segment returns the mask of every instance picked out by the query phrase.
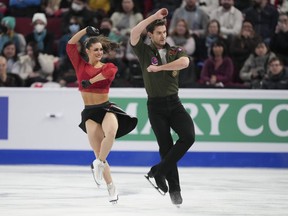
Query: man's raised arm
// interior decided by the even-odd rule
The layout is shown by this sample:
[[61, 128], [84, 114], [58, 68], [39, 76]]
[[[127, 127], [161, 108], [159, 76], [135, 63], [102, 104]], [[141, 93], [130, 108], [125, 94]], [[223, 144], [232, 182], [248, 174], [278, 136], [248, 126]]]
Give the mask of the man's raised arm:
[[132, 46], [135, 46], [138, 42], [140, 38], [142, 33], [146, 28], [149, 24], [158, 19], [162, 19], [166, 17], [168, 14], [168, 10], [165, 8], [161, 8], [163, 9], [160, 9], [156, 12], [139, 23], [134, 27], [132, 29], [130, 35], [130, 42]]

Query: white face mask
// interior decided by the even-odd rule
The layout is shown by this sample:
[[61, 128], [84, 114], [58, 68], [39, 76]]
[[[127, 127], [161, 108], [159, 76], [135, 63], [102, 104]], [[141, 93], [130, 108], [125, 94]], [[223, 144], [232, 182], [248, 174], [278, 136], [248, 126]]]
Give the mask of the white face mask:
[[34, 30], [38, 33], [40, 33], [45, 29], [45, 25], [41, 24], [37, 24], [34, 26]]
[[73, 34], [79, 31], [80, 27], [78, 24], [71, 24], [70, 26], [69, 24], [69, 29], [72, 34]]
[[84, 6], [85, 5], [81, 5], [74, 3], [72, 3], [71, 6], [72, 9], [77, 12], [83, 10]]

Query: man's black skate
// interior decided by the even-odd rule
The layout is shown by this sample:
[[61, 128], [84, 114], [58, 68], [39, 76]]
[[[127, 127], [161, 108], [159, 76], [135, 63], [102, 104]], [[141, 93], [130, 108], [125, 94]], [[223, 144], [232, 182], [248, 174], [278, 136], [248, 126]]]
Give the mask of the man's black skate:
[[154, 179], [156, 183], [155, 185], [155, 183], [151, 181], [150, 177], [148, 175], [144, 175], [144, 176], [149, 182], [160, 194], [164, 196], [168, 190], [168, 187], [166, 191], [164, 186], [164, 190], [163, 191], [163, 186], [161, 189], [158, 185], [157, 187], [157, 183], [155, 177]]
[[[147, 175], [145, 175], [146, 178], [153, 186], [161, 195], [165, 195], [168, 191], [168, 185], [167, 187], [165, 176], [161, 175], [158, 173], [157, 172], [157, 166], [153, 166], [150, 171], [149, 171]], [[149, 178], [154, 178], [156, 185], [152, 182]]]
[[180, 207], [180, 205], [181, 205], [183, 201], [180, 191], [172, 191], [174, 192], [169, 192], [169, 193], [172, 203], [178, 207]]

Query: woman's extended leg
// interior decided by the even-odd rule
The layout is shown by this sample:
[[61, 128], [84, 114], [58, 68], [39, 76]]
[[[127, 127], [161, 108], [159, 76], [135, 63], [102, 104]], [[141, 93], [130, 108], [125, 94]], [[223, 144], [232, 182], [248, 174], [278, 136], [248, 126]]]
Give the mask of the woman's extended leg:
[[[90, 145], [92, 148], [97, 159], [99, 158], [99, 156], [101, 149], [101, 144], [104, 138], [104, 133], [102, 129], [101, 125], [91, 120], [87, 120], [86, 123], [86, 128]], [[105, 163], [105, 166], [103, 174], [104, 178], [106, 183], [109, 184], [112, 182], [112, 178], [110, 172], [110, 168], [108, 163]]]
[[105, 161], [107, 157], [110, 152], [115, 140], [116, 135], [118, 128], [118, 122], [117, 118], [114, 113], [107, 112], [103, 120], [102, 124], [102, 128], [104, 135], [104, 137], [102, 141], [101, 146], [99, 157], [99, 158], [101, 161]]

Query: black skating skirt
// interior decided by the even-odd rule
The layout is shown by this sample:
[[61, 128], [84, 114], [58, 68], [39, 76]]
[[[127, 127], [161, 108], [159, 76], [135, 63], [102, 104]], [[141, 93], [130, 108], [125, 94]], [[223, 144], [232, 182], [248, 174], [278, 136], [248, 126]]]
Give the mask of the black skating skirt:
[[86, 128], [85, 122], [89, 119], [90, 119], [100, 124], [102, 124], [102, 122], [106, 113], [109, 112], [113, 113], [116, 115], [118, 122], [118, 128], [116, 136], [116, 138], [119, 138], [129, 133], [136, 127], [138, 120], [136, 117], [132, 117], [125, 112], [115, 104], [108, 101], [107, 102], [97, 105], [91, 105], [85, 106], [84, 110], [81, 113], [82, 120], [79, 126], [85, 133], [87, 133]]

